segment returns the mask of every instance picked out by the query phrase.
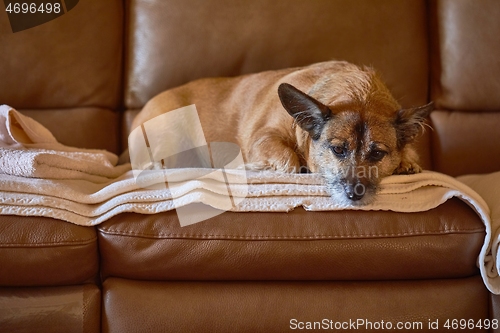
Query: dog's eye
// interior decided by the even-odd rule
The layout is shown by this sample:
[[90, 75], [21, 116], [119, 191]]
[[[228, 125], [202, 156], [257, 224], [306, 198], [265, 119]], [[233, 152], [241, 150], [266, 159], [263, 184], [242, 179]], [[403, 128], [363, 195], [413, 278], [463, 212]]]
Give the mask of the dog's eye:
[[331, 148], [334, 154], [338, 157], [345, 157], [346, 153], [346, 149], [344, 147], [340, 146], [332, 146]]
[[387, 154], [387, 152], [380, 150], [373, 150], [370, 154], [370, 160], [375, 161], [379, 161], [384, 158]]

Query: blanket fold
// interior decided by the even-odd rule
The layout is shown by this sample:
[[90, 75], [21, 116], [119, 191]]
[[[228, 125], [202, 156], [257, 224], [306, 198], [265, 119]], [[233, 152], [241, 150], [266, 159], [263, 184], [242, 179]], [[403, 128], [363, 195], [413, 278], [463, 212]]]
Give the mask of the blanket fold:
[[118, 158], [115, 154], [102, 150], [83, 149], [71, 147], [60, 144], [46, 128], [34, 120], [3, 104], [0, 108], [0, 173], [9, 175], [32, 178], [53, 179], [84, 179], [93, 182], [107, 182], [121, 175], [130, 169], [130, 164], [117, 165]]
[[[33, 120], [6, 106], [0, 106], [0, 215], [45, 216], [85, 226], [94, 226], [120, 213], [129, 212], [151, 214], [177, 209], [201, 203], [209, 207], [240, 212], [257, 211], [287, 212], [297, 207], [303, 207], [307, 210], [322, 211], [346, 209], [415, 212], [430, 210], [455, 197], [464, 201], [481, 217], [486, 229], [486, 236], [477, 262], [486, 286], [493, 293], [500, 294], [500, 259], [498, 249], [500, 242], [500, 172], [487, 175], [478, 175], [453, 178], [440, 173], [427, 171], [420, 174], [391, 176], [382, 180], [380, 190], [373, 202], [363, 206], [350, 206], [334, 201], [328, 194], [319, 176], [315, 174], [286, 174], [268, 171], [262, 172], [223, 169], [219, 170], [195, 168], [139, 171], [130, 169], [130, 165], [117, 166], [117, 156], [108, 152], [80, 149], [64, 146], [57, 142], [50, 132]], [[228, 196], [231, 200], [228, 207]]]

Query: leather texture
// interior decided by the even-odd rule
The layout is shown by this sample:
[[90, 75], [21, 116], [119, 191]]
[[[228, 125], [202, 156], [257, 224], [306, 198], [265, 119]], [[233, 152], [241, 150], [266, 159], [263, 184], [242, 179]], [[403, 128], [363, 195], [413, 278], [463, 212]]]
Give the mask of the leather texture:
[[201, 77], [220, 76], [232, 76], [272, 69], [300, 66], [325, 60], [338, 59], [375, 67], [379, 71], [389, 87], [404, 106], [417, 106], [426, 102], [428, 95], [428, 48], [427, 29], [425, 24], [426, 6], [424, 1], [416, 0], [399, 1], [395, 0], [367, 1], [356, 2], [341, 0], [297, 1], [235, 0], [205, 0], [201, 6], [197, 0], [128, 0], [129, 33], [127, 39], [125, 106], [129, 109], [142, 107], [150, 98], [164, 90]]
[[50, 130], [56, 139], [61, 143], [68, 146], [91, 149], [104, 149], [118, 154], [121, 149], [121, 142], [118, 140], [121, 135], [121, 131], [119, 124], [121, 116], [119, 112], [98, 108], [84, 108], [58, 109], [36, 110], [18, 110], [22, 113], [34, 119]]
[[369, 211], [307, 212], [300, 208], [288, 213], [224, 213], [207, 221], [186, 227], [180, 227], [175, 211], [152, 215], [122, 214], [98, 226], [103, 275], [143, 280], [379, 280], [402, 279], [457, 278], [478, 274], [475, 262], [484, 238], [484, 226], [475, 213], [465, 204], [456, 198], [431, 211], [411, 214]]
[[54, 219], [41, 217], [34, 217], [28, 218], [17, 216], [1, 215], [0, 220], [0, 286], [54, 286], [76, 284], [96, 281], [98, 277], [98, 253], [96, 232], [94, 228], [78, 226]]
[[500, 19], [500, 7], [497, 0], [484, 0], [479, 3], [467, 0], [439, 0], [430, 2], [434, 17], [432, 34], [433, 38], [432, 85], [432, 98], [437, 104], [438, 108], [463, 111], [497, 111], [500, 107], [500, 79], [500, 63], [497, 56], [500, 51]]
[[122, 62], [123, 9], [121, 0], [95, 1], [86, 0], [79, 3], [77, 7], [57, 19], [36, 27], [13, 34], [6, 14], [3, 10], [0, 19], [0, 44], [2, 48], [0, 55], [0, 78], [0, 102], [21, 109], [31, 109], [82, 107], [86, 106], [103, 107], [114, 109], [119, 105]]
[[[500, 318], [500, 295], [490, 295], [490, 318]], [[495, 333], [499, 333], [500, 331], [500, 326], [495, 329], [492, 329], [491, 332]]]
[[128, 136], [131, 130], [132, 122], [135, 117], [140, 110], [139, 109], [135, 109], [133, 110], [126, 110], [123, 114], [121, 126], [122, 132], [121, 140], [122, 148], [125, 149], [128, 147]]
[[88, 284], [77, 286], [65, 286], [41, 288], [0, 288], [0, 328], [2, 332], [9, 332], [72, 333], [94, 333], [100, 331], [101, 292], [97, 286]]
[[476, 173], [485, 173], [494, 172], [500, 170], [500, 147], [498, 143], [500, 142], [500, 115], [498, 112], [478, 113], [451, 111], [436, 111], [431, 114], [432, 126], [433, 126], [432, 137], [432, 148], [433, 166], [434, 170], [454, 176]]
[[[151, 282], [124, 280], [113, 278], [107, 279], [103, 286], [104, 309], [102, 329], [104, 333], [148, 332], [216, 332], [220, 333], [291, 332], [290, 320], [295, 319], [302, 322], [329, 319], [339, 322], [361, 319], [372, 322], [391, 322], [395, 328], [398, 322], [422, 322], [424, 330], [428, 330], [429, 321], [439, 320], [441, 326], [450, 318], [465, 318], [477, 321], [488, 317], [488, 294], [479, 283], [479, 276], [465, 279], [371, 282], [337, 282], [333, 281], [311, 282], [243, 282], [239, 281], [213, 282]], [[358, 331], [369, 332], [389, 331], [380, 329], [360, 327]], [[339, 332], [345, 330], [330, 330]], [[407, 331], [420, 331], [416, 329]]]

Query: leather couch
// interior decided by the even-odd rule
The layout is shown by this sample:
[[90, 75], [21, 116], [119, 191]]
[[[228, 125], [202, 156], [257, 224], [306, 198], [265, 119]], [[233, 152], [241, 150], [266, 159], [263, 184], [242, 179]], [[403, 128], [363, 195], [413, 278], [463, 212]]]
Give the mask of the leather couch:
[[[467, 204], [454, 198], [434, 210], [419, 213], [369, 212], [357, 211], [307, 212], [300, 208], [288, 213], [226, 213], [195, 225], [180, 227], [175, 211], [153, 215], [121, 214], [95, 227], [84, 227], [49, 218], [0, 215], [0, 332], [285, 332], [305, 329], [319, 321], [326, 328], [372, 330], [421, 323], [424, 331], [437, 322], [441, 331], [450, 320], [500, 319], [500, 299], [487, 291], [475, 263], [486, 231], [481, 221]], [[376, 67], [403, 106], [416, 106], [434, 100], [437, 107], [431, 116], [432, 129], [419, 141], [423, 167], [454, 176], [500, 170], [500, 61], [500, 7], [496, 0], [403, 0], [303, 0], [204, 0], [82, 0], [66, 14], [34, 28], [13, 33], [3, 7], [0, 13], [0, 103], [12, 106], [47, 126], [64, 145], [106, 149], [119, 154], [126, 146], [128, 126], [139, 109], [156, 93], [200, 77], [226, 76], [301, 65], [335, 58]]]

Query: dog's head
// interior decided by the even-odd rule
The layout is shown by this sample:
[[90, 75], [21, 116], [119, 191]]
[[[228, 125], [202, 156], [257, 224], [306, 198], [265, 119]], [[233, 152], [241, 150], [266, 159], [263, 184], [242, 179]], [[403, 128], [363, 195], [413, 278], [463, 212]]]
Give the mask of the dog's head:
[[402, 109], [381, 82], [377, 81], [373, 85], [360, 88], [358, 92], [352, 91], [346, 94], [338, 91], [329, 95], [324, 84], [319, 88], [307, 94], [284, 82], [279, 86], [278, 93], [283, 106], [294, 119], [296, 124], [310, 137], [309, 150], [305, 155], [309, 169], [322, 175], [332, 196], [351, 204], [365, 204], [370, 202], [377, 190], [381, 179], [394, 173], [400, 164], [404, 148], [414, 140], [421, 130], [425, 120], [432, 109], [432, 105], [411, 109]]

